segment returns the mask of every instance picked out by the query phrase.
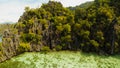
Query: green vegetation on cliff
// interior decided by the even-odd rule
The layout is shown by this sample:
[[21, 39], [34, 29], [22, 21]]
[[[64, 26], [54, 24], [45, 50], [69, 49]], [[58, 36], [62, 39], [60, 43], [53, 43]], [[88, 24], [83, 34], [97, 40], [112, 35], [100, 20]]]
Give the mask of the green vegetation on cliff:
[[4, 23], [6, 24], [0, 24], [0, 36], [1, 38], [3, 34], [6, 29], [11, 29], [11, 32], [14, 28], [14, 24]]
[[104, 1], [106, 0], [96, 0], [93, 2], [91, 2], [85, 3], [90, 6], [88, 6], [84, 8], [78, 7], [74, 7], [77, 9], [72, 10], [72, 11], [67, 8], [63, 7], [61, 3], [60, 2], [50, 1], [46, 4], [44, 4], [39, 8], [31, 9], [28, 7], [25, 8], [25, 12], [23, 14], [20, 18], [16, 26], [18, 30], [18, 34], [21, 35], [21, 41], [26, 43], [27, 42], [31, 44], [31, 47], [34, 47], [35, 52], [36, 51], [40, 51], [40, 49], [44, 46], [46, 46], [50, 48], [51, 49], [56, 49], [58, 47], [63, 50], [81, 50], [87, 52], [94, 52], [101, 53], [114, 54], [120, 52], [120, 42], [119, 44], [120, 38], [120, 20], [119, 11], [118, 7], [120, 2], [118, 1], [117, 3], [110, 0]]

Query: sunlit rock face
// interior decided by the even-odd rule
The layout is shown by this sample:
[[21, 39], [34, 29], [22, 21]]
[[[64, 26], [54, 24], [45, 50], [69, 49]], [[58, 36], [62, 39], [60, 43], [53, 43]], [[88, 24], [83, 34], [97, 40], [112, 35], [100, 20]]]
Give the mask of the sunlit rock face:
[[0, 62], [5, 61], [3, 60], [10, 59], [13, 55], [14, 57], [17, 53], [17, 50], [19, 46], [19, 37], [17, 35], [10, 33], [10, 31], [9, 30], [5, 30], [3, 34], [2, 42], [1, 49], [0, 58]]

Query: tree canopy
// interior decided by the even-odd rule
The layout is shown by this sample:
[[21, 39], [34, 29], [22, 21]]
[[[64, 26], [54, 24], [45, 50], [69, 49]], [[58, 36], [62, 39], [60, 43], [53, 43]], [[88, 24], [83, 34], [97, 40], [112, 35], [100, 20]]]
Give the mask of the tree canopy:
[[42, 44], [42, 45], [50, 47], [50, 49], [58, 48], [62, 49], [79, 50], [85, 51], [88, 52], [95, 52], [99, 53], [103, 52], [105, 53], [112, 54], [120, 52], [120, 25], [120, 18], [119, 7], [118, 7], [120, 4], [119, 0], [96, 0], [93, 2], [89, 2], [83, 5], [89, 5], [80, 7], [82, 6], [73, 7], [76, 9], [71, 8], [67, 8], [63, 7], [61, 3], [59, 2], [54, 1], [50, 1], [46, 4], [44, 4], [39, 8], [32, 9], [28, 7], [25, 8], [25, 12], [23, 14], [20, 18], [17, 24], [18, 34], [22, 36], [21, 37], [22, 42], [28, 42], [38, 44]]

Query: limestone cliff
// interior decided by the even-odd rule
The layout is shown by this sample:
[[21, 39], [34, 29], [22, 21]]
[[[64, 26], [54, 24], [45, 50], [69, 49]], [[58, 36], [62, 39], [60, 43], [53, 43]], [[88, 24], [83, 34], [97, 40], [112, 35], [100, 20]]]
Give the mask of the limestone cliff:
[[3, 36], [2, 41], [2, 45], [0, 47], [1, 47], [0, 56], [0, 62], [5, 61], [3, 60], [9, 59], [14, 56], [17, 55], [17, 50], [19, 46], [19, 39], [18, 35], [17, 35], [10, 33], [10, 30], [5, 30]]

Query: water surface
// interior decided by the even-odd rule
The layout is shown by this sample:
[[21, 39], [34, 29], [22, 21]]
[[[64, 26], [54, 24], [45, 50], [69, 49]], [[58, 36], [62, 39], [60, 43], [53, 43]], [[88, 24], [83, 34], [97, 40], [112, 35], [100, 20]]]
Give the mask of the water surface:
[[46, 53], [36, 52], [38, 53], [34, 52], [29, 53], [27, 52], [25, 53], [13, 58], [12, 59], [2, 63], [0, 63], [0, 68], [120, 68], [120, 55], [110, 56], [100, 56], [95, 54], [89, 53], [91, 54], [86, 53], [88, 54], [85, 53], [77, 52], [63, 51], [59, 51], [61, 52], [52, 52]]

